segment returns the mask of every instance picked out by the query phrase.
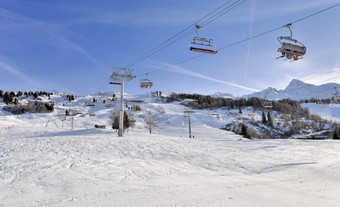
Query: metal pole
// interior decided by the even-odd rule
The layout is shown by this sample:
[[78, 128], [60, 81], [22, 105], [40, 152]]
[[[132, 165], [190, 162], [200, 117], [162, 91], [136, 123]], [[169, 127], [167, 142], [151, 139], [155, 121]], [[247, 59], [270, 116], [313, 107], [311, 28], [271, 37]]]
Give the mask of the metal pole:
[[123, 136], [123, 129], [124, 113], [124, 109], [123, 111], [124, 103], [124, 78], [121, 78], [121, 104], [120, 109], [119, 124], [119, 131], [118, 136], [121, 137]]
[[193, 111], [184, 111], [184, 114], [187, 114], [188, 118], [189, 126], [189, 138], [192, 138], [191, 131], [191, 123], [190, 114], [195, 112]]
[[192, 138], [191, 133], [191, 124], [190, 117], [190, 113], [188, 113], [189, 127], [189, 138]]

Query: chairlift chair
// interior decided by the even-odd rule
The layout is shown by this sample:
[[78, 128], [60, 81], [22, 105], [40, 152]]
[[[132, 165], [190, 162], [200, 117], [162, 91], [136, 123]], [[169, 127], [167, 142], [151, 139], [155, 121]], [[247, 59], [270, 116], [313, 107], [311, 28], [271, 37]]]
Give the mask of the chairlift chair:
[[267, 96], [269, 93], [269, 91], [267, 91], [264, 95], [264, 102], [263, 107], [269, 109], [273, 108], [272, 101], [268, 100], [267, 101]]
[[[143, 88], [151, 88], [153, 86], [153, 82], [152, 81], [148, 79], [148, 76], [147, 78], [140, 80], [140, 87]], [[148, 75], [147, 73], [146, 76]]]
[[271, 101], [265, 101], [264, 104], [264, 108], [268, 108], [269, 109], [273, 108], [272, 103]]
[[198, 31], [201, 27], [197, 25], [195, 25], [196, 29], [196, 35], [198, 35], [191, 40], [190, 40], [188, 44], [190, 51], [205, 53], [210, 54], [215, 54], [217, 53], [215, 44], [212, 39], [208, 40], [205, 38], [203, 38], [199, 37], [198, 32]]
[[[289, 59], [293, 59], [293, 61], [295, 61], [299, 59], [302, 59], [302, 56], [305, 55], [306, 51], [306, 47], [300, 42], [295, 39], [292, 38], [293, 34], [291, 28], [291, 24], [288, 24], [284, 26], [287, 27], [290, 31], [291, 36], [281, 36], [277, 38], [281, 45], [281, 48], [278, 48], [278, 53], [279, 51], [282, 55], [277, 58], [286, 58], [285, 60]], [[292, 43], [286, 42], [281, 42], [281, 40], [287, 40], [291, 42]], [[299, 44], [294, 44], [294, 43], [298, 43]]]
[[340, 96], [338, 94], [337, 89], [335, 86], [334, 88], [336, 92], [332, 98], [331, 97], [331, 102], [334, 103], [340, 103]]
[[336, 95], [332, 97], [331, 100], [332, 103], [340, 103], [340, 96], [336, 96]]

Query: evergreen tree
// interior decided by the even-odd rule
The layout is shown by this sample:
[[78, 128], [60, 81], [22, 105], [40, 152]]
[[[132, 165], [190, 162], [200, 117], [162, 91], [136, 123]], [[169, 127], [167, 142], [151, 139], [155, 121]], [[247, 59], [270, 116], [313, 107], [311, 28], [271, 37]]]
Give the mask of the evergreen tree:
[[239, 109], [239, 113], [242, 114], [242, 111], [240, 106]]
[[17, 105], [18, 105], [19, 102], [17, 98], [14, 98], [14, 104]]
[[273, 121], [269, 111], [268, 113], [267, 118], [267, 125], [269, 126], [273, 126]]
[[336, 140], [340, 140], [339, 126], [338, 128], [337, 126], [334, 130], [333, 139]]
[[247, 131], [247, 127], [242, 123], [241, 128], [241, 136], [242, 134], [244, 138], [250, 138], [250, 136]]
[[47, 110], [48, 111], [54, 111], [54, 104], [53, 103], [49, 104], [51, 103], [45, 103], [45, 107]]
[[267, 123], [267, 121], [264, 111], [262, 111], [262, 123], [265, 124]]
[[69, 116], [69, 112], [66, 108], [65, 113], [66, 114], [64, 115]]
[[123, 125], [124, 129], [126, 129], [130, 127], [130, 121], [128, 115], [126, 111], [124, 111], [124, 116]]
[[23, 92], [22, 91], [18, 91], [16, 95], [18, 97], [22, 96], [23, 94]]
[[37, 92], [36, 91], [33, 95], [35, 99], [39, 96], [39, 93]]
[[113, 118], [112, 130], [113, 129], [119, 129], [119, 116], [117, 115], [116, 114]]
[[[124, 117], [123, 124], [123, 128], [126, 129], [130, 127], [130, 121], [127, 113], [126, 112], [125, 110], [124, 112]], [[112, 129], [119, 129], [119, 114], [117, 115], [115, 115], [112, 117], [113, 119]]]

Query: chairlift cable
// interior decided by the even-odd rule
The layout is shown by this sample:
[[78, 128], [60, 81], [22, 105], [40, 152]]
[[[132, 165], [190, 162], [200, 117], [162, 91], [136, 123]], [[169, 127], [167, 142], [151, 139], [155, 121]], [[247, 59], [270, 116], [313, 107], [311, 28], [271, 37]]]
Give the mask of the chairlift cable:
[[[164, 45], [167, 43], [188, 30], [198, 23], [214, 13], [228, 4], [234, 0], [229, 0], [229, 1], [223, 4], [208, 14], [198, 20], [194, 23], [189, 26], [176, 34], [175, 35], [154, 48], [147, 52], [140, 58], [124, 66], [124, 68], [128, 68], [136, 64], [153, 55], [169, 46], [174, 43], [194, 32], [196, 30], [191, 30], [189, 34], [185, 35], [184, 35], [171, 43]], [[220, 11], [219, 12], [208, 19], [209, 20], [219, 14], [223, 11], [225, 12], [217, 17], [218, 18], [231, 10], [231, 9], [227, 11], [226, 12], [225, 10], [229, 8], [232, 6], [236, 3], [240, 1], [241, 0], [236, 0], [238, 1], [232, 4], [232, 5], [225, 8]], [[165, 45], [164, 47], [161, 46]], [[246, 1], [248, 0], [243, 0]], [[204, 21], [205, 22], [208, 20]], [[206, 25], [209, 23], [205, 24]]]
[[195, 31], [193, 30], [191, 31], [190, 31], [186, 33], [179, 38], [174, 40], [171, 42], [167, 44], [162, 47], [159, 48], [155, 51], [145, 56], [141, 59], [132, 64], [128, 65], [127, 65], [123, 68], [129, 68], [134, 65], [142, 61], [155, 54], [171, 45], [189, 35]]
[[334, 5], [326, 8], [324, 9], [309, 15], [300, 19], [294, 21], [289, 24], [294, 24], [298, 22], [302, 21], [313, 16], [328, 10], [340, 5], [340, 3], [338, 3]]
[[[281, 26], [267, 31], [253, 36], [247, 38], [231, 44], [219, 48], [216, 50], [222, 50], [235, 45], [242, 43], [255, 38], [271, 33], [284, 27], [286, 27], [287, 23], [286, 25]], [[202, 54], [197, 56], [183, 60], [173, 64], [148, 72], [148, 73], [152, 73], [160, 71], [177, 65], [193, 60], [203, 56], [207, 54]], [[299, 22], [326, 11], [330, 9], [340, 5], [340, 3], [338, 3], [334, 5], [314, 13], [307, 16], [294, 21], [289, 24], [293, 24]], [[141, 74], [137, 75], [135, 76], [141, 76], [139, 75]], [[145, 74], [144, 72], [143, 74]]]
[[[230, 11], [234, 9], [242, 4], [248, 0], [244, 0], [240, 3], [233, 7], [232, 6], [239, 2], [240, 1], [242, 0], [237, 0], [239, 1], [235, 2], [230, 6], [226, 8], [219, 13], [212, 17], [210, 17], [207, 21], [206, 19], [204, 23], [203, 21], [203, 26], [202, 24], [201, 28], [209, 24], [219, 18], [224, 15]], [[224, 11], [226, 12], [220, 13], [223, 11]], [[226, 11], [225, 10], [227, 9], [230, 9]], [[230, 8], [231, 6], [233, 8]]]

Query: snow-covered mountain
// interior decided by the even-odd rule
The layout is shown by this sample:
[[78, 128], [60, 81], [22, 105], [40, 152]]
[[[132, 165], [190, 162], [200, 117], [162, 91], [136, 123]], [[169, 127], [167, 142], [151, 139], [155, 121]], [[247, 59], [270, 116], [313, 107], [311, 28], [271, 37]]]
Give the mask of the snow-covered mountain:
[[279, 91], [274, 88], [270, 87], [267, 87], [269, 88], [263, 90], [259, 92], [255, 92], [255, 93], [249, 95], [243, 96], [245, 98], [252, 97], [265, 98], [270, 100], [274, 100], [275, 98], [273, 97], [277, 97], [280, 94]]
[[245, 98], [252, 97], [267, 98], [265, 99], [274, 100], [288, 98], [297, 100], [304, 99], [309, 99], [313, 98], [320, 99], [327, 99], [332, 97], [335, 92], [335, 88], [336, 88], [340, 89], [340, 84], [334, 83], [329, 83], [321, 85], [316, 85], [305, 83], [302, 81], [295, 79], [294, 78], [284, 90], [277, 90], [275, 89], [270, 87], [262, 91], [258, 92], [248, 95], [244, 96]]

